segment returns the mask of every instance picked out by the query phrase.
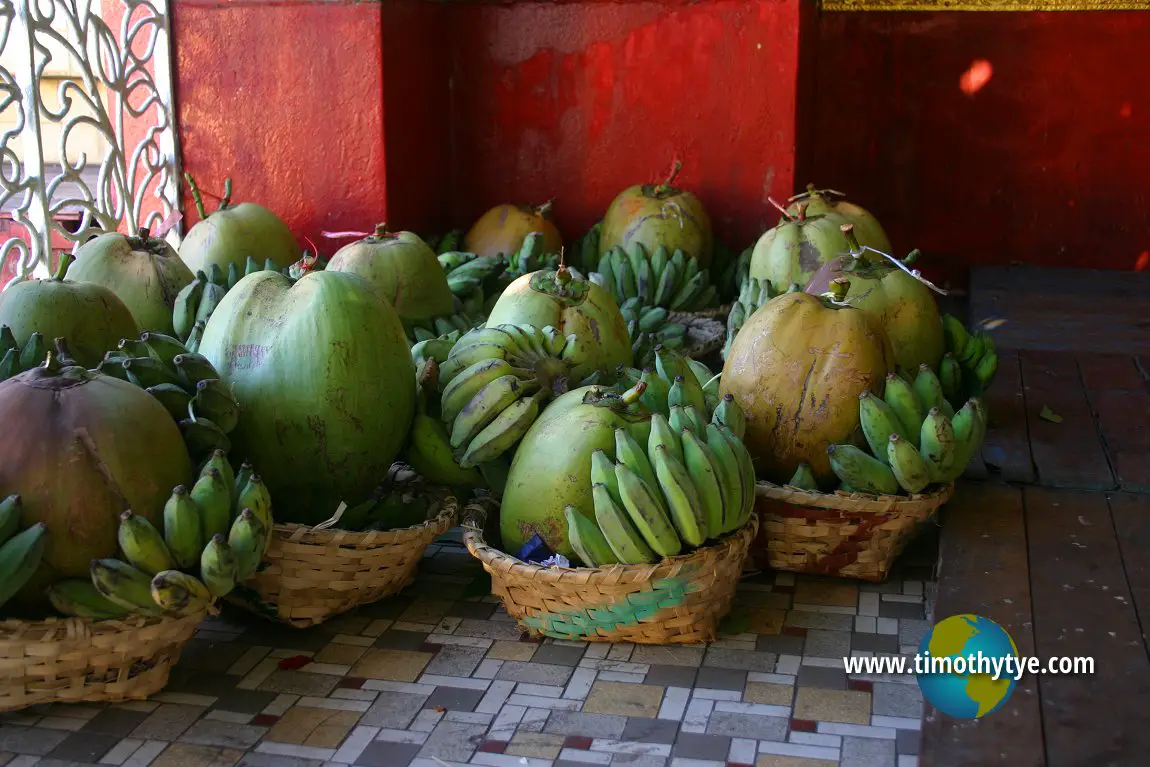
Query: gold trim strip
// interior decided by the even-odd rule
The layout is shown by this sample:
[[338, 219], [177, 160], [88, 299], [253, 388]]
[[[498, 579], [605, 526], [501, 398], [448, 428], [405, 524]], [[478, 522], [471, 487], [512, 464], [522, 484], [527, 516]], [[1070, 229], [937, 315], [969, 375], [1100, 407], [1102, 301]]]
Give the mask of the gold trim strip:
[[1150, 10], [1150, 0], [821, 0], [821, 10], [833, 12], [888, 11], [919, 12], [923, 11], [1016, 12], [1051, 11], [1113, 11]]

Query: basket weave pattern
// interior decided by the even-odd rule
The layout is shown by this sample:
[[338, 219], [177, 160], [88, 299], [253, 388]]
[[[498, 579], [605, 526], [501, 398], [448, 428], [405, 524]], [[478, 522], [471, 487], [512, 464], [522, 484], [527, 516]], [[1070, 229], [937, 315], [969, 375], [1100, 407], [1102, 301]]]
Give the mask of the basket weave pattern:
[[102, 702], [144, 699], [160, 691], [167, 683], [171, 667], [178, 661], [182, 648], [206, 613], [200, 612], [178, 618], [135, 616], [118, 620], [95, 621], [78, 618], [51, 618], [41, 621], [6, 620], [0, 623], [0, 712], [13, 711], [43, 703]]
[[296, 524], [276, 524], [261, 570], [229, 596], [229, 600], [249, 610], [300, 628], [307, 628], [354, 608], [398, 593], [414, 580], [417, 567], [427, 547], [434, 539], [454, 526], [458, 503], [452, 495], [437, 501], [440, 505], [434, 516], [421, 524], [397, 530], [358, 532], [335, 529], [316, 529]]
[[715, 640], [719, 621], [728, 613], [750, 544], [759, 526], [755, 517], [745, 527], [709, 547], [649, 565], [617, 565], [601, 568], [569, 568], [547, 567], [521, 561], [486, 544], [482, 535], [484, 509], [470, 505], [465, 513], [464, 543], [492, 578], [492, 593], [500, 599], [507, 612], [530, 634], [568, 640], [666, 645], [706, 643]]
[[752, 551], [756, 564], [779, 570], [834, 576], [877, 582], [885, 581], [895, 559], [919, 530], [952, 495], [955, 485], [950, 484], [930, 494], [906, 496], [877, 496], [858, 493], [828, 493], [812, 492], [759, 480], [756, 485], [756, 509], [763, 522], [760, 535]]
[[668, 317], [669, 322], [681, 323], [685, 325], [687, 330], [681, 353], [692, 358], [699, 359], [721, 348], [725, 341], [726, 331], [725, 324], [717, 319], [698, 313], [671, 313]]

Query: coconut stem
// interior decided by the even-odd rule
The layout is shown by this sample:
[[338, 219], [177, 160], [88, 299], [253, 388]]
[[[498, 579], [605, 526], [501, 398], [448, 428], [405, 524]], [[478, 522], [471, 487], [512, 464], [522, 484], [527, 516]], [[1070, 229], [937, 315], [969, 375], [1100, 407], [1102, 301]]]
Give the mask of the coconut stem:
[[809, 203], [805, 201], [798, 205], [797, 212], [797, 220], [801, 222], [806, 220], [806, 213]]
[[41, 367], [50, 374], [56, 374], [60, 371], [61, 367], [58, 360], [52, 351], [47, 351], [45, 362], [44, 362]]
[[918, 249], [914, 249], [901, 261], [905, 265], [910, 265], [914, 263], [922, 252]]
[[854, 232], [854, 226], [851, 222], [840, 225], [840, 230], [844, 235], [850, 248], [849, 255], [856, 260], [861, 259], [864, 253]]
[[535, 213], [546, 220], [550, 220], [550, 215], [554, 202], [554, 198], [551, 198], [535, 208]]
[[386, 222], [377, 223], [374, 229], [373, 236], [378, 237], [382, 237], [388, 234], [388, 226]]
[[833, 301], [840, 303], [845, 299], [849, 291], [850, 283], [848, 279], [839, 277], [833, 280], [829, 287], [829, 292]]
[[142, 240], [146, 244], [150, 237], [151, 233], [149, 228], [145, 227], [141, 227], [138, 231], [138, 238]]
[[786, 220], [791, 221], [796, 220], [793, 216], [787, 212], [787, 210], [771, 197], [768, 197], [768, 202], [779, 211]]
[[556, 281], [562, 286], [564, 286], [572, 280], [572, 275], [565, 265], [564, 266], [561, 261], [560, 267], [556, 270]]
[[656, 190], [658, 194], [664, 194], [671, 191], [673, 183], [682, 169], [682, 162], [677, 157], [673, 162], [671, 170], [665, 180], [658, 186]]
[[224, 192], [222, 197], [220, 200], [217, 210], [223, 210], [230, 204], [232, 193], [232, 183], [230, 178], [226, 178], [224, 184]]
[[632, 385], [632, 387], [622, 394], [620, 398], [625, 405], [630, 405], [638, 401], [645, 391], [647, 387], [647, 383], [641, 380]]
[[203, 201], [202, 196], [197, 184], [189, 172], [185, 171], [184, 176], [185, 180], [189, 187], [197, 212], [201, 219], [206, 219], [207, 213]]
[[73, 254], [64, 252], [60, 254], [56, 271], [51, 278], [55, 281], [63, 281], [71, 264], [76, 260]]
[[62, 337], [58, 337], [54, 339], [56, 351], [61, 365], [66, 366], [71, 366], [76, 364], [73, 358], [67, 343], [66, 338]]

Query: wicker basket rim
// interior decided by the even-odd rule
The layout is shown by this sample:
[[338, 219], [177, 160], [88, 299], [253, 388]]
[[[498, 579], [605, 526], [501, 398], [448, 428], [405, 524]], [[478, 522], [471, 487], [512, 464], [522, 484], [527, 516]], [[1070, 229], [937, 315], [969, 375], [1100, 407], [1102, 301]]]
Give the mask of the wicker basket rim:
[[[714, 544], [696, 549], [688, 553], [664, 558], [657, 563], [636, 565], [632, 564], [617, 564], [600, 568], [544, 566], [520, 560], [487, 544], [482, 535], [482, 515], [486, 516], [486, 510], [479, 504], [470, 504], [465, 507], [463, 523], [463, 541], [470, 553], [486, 565], [496, 569], [516, 569], [533, 571], [536, 578], [552, 582], [570, 580], [573, 576], [584, 582], [616, 582], [625, 573], [645, 574], [646, 579], [655, 579], [660, 572], [700, 559], [721, 548], [730, 549], [735, 547], [741, 538], [750, 535], [752, 541], [757, 533], [759, 523], [758, 514], [752, 514], [748, 523], [741, 528], [725, 535]], [[501, 568], [496, 567], [497, 563], [503, 564]]]
[[[85, 641], [98, 636], [137, 631], [166, 624], [173, 625], [193, 620], [198, 624], [211, 610], [205, 609], [187, 615], [169, 616], [130, 615], [123, 618], [96, 620], [89, 618], [57, 616], [50, 616], [41, 620], [7, 619], [0, 621], [0, 645], [52, 642], [56, 643]], [[27, 635], [34, 634], [34, 638]]]
[[720, 317], [725, 317], [729, 314], [733, 307], [733, 303], [725, 303], [718, 306], [705, 309], [693, 312], [671, 312], [670, 316], [677, 319], [673, 321], [683, 321], [683, 318], [690, 318], [713, 319]]
[[278, 522], [273, 525], [273, 533], [280, 538], [285, 538], [293, 542], [320, 545], [337, 543], [342, 546], [374, 547], [394, 544], [421, 537], [429, 527], [448, 529], [458, 507], [458, 500], [452, 493], [437, 499], [442, 502], [435, 514], [423, 522], [407, 527], [381, 531], [352, 531], [335, 528], [316, 530], [312, 526], [295, 523], [284, 523]]
[[933, 510], [945, 503], [952, 495], [955, 487], [953, 482], [938, 488], [930, 493], [907, 496], [873, 495], [857, 492], [849, 494], [838, 490], [832, 493], [805, 490], [789, 485], [780, 486], [765, 480], [756, 480], [756, 495], [767, 499], [786, 502], [794, 505], [833, 510], [872, 513], [878, 510], [874, 507], [879, 504], [887, 511], [894, 510], [906, 512], [921, 510]]

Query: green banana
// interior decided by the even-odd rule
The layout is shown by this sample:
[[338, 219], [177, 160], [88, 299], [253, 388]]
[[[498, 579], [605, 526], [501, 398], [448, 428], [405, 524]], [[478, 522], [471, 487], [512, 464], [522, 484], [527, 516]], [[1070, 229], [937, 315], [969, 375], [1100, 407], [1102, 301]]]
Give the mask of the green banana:
[[617, 287], [621, 292], [619, 301], [631, 298], [637, 297], [637, 290], [636, 275], [626, 254], [621, 248], [617, 247], [612, 258], [612, 266]]
[[618, 505], [605, 485], [594, 482], [592, 489], [596, 521], [610, 548], [621, 564], [644, 564], [653, 562], [658, 558], [631, 522], [629, 517]]
[[950, 421], [939, 408], [932, 408], [921, 425], [920, 442], [920, 454], [926, 465], [929, 481], [938, 482], [951, 471], [955, 461], [956, 437]]
[[698, 435], [704, 434], [708, 421], [703, 411], [695, 407], [684, 407], [686, 420], [693, 424], [693, 431]]
[[166, 365], [171, 366], [176, 356], [186, 352], [186, 348], [181, 341], [171, 336], [152, 331], [147, 331], [141, 334], [139, 340], [153, 357]]
[[699, 383], [700, 387], [705, 387], [707, 383], [715, 378], [715, 374], [702, 362], [689, 357], [685, 360], [695, 376], [695, 380]]
[[953, 404], [961, 401], [963, 392], [962, 372], [961, 367], [954, 355], [948, 351], [943, 357], [939, 364], [938, 376], [941, 384], [944, 396], [949, 403]]
[[665, 245], [658, 245], [652, 254], [650, 260], [652, 279], [657, 284], [661, 279], [664, 271], [669, 261], [669, 254]]
[[228, 267], [227, 280], [226, 285], [229, 290], [237, 284], [240, 278], [239, 271], [235, 262], [230, 262]]
[[182, 485], [174, 488], [163, 510], [163, 519], [164, 539], [175, 563], [181, 569], [190, 569], [198, 562], [204, 539], [199, 507], [189, 496], [186, 488]]
[[669, 312], [665, 309], [660, 307], [645, 307], [639, 318], [639, 326], [640, 330], [648, 332], [653, 332], [657, 330], [665, 324], [669, 316]]
[[741, 526], [744, 509], [753, 505], [753, 497], [748, 498], [741, 463], [732, 446], [723, 433], [720, 426], [708, 423], [706, 430], [706, 443], [716, 458], [716, 465], [723, 495], [724, 518], [722, 532], [730, 532]]
[[653, 455], [655, 448], [660, 445], [664, 445], [672, 456], [681, 462], [685, 460], [684, 450], [680, 435], [687, 430], [683, 429], [675, 430], [668, 422], [667, 418], [660, 412], [652, 414], [651, 423], [651, 430], [648, 445], [648, 456]]
[[945, 346], [956, 359], [962, 359], [967, 344], [970, 337], [969, 333], [959, 320], [951, 315], [945, 314], [942, 318], [942, 324], [945, 340]]
[[0, 325], [0, 353], [6, 354], [7, 351], [12, 350], [19, 352], [19, 346], [10, 327], [6, 325]]
[[800, 463], [794, 474], [787, 484], [800, 489], [815, 492], [819, 489], [811, 468], [806, 462]]
[[200, 558], [200, 574], [203, 582], [213, 598], [222, 598], [233, 590], [236, 582], [237, 564], [235, 554], [227, 543], [226, 537], [222, 534], [215, 534], [204, 548]]
[[433, 359], [440, 364], [446, 362], [456, 342], [442, 338], [435, 338], [416, 343], [411, 349], [412, 360], [419, 361], [427, 359]]
[[914, 427], [908, 427], [901, 422], [892, 407], [884, 400], [876, 396], [867, 389], [859, 394], [860, 423], [863, 433], [872, 454], [881, 461], [886, 462], [886, 447], [891, 433], [908, 434]]
[[180, 420], [186, 416], [191, 398], [185, 390], [176, 384], [166, 383], [146, 388], [146, 391], [158, 400], [175, 420]]
[[204, 583], [195, 577], [177, 570], [167, 570], [157, 574], [151, 579], [150, 592], [154, 602], [166, 613], [176, 615], [185, 615], [206, 609], [212, 602], [212, 594]]
[[741, 528], [749, 518], [754, 507], [756, 476], [752, 458], [744, 443], [728, 427], [718, 426], [719, 430], [730, 445], [738, 463], [739, 473], [743, 486], [743, 506], [737, 519], [736, 529]]
[[621, 499], [618, 484], [615, 473], [615, 462], [601, 449], [597, 449], [592, 452], [591, 473], [591, 484], [602, 484], [607, 488], [612, 499], [617, 503], [621, 503]]
[[513, 375], [505, 375], [489, 383], [465, 405], [452, 424], [451, 439], [451, 446], [457, 449], [468, 443], [502, 412], [527, 393], [525, 384]]
[[234, 555], [236, 563], [236, 582], [244, 582], [257, 571], [264, 552], [267, 547], [267, 540], [270, 533], [258, 520], [250, 509], [244, 508], [233, 522], [229, 530], [227, 541]]
[[179, 381], [176, 375], [172, 370], [155, 358], [148, 356], [128, 359], [121, 363], [130, 382], [139, 387], [145, 389], [165, 384], [174, 385], [179, 385]]
[[897, 434], [891, 434], [888, 444], [888, 463], [900, 486], [909, 493], [914, 494], [919, 492], [930, 483], [929, 469], [921, 454], [908, 440], [903, 439]]
[[497, 359], [507, 360], [511, 355], [514, 344], [511, 338], [505, 333], [500, 331], [505, 340], [499, 343], [489, 342], [462, 345], [466, 339], [466, 335], [459, 341], [446, 362], [440, 365], [439, 379], [441, 387], [445, 392], [454, 379], [477, 363]]
[[657, 492], [659, 485], [652, 463], [653, 459], [648, 457], [647, 453], [624, 428], [616, 428], [615, 433], [616, 462], [626, 466], [644, 482], [655, 498], [657, 507], [666, 514], [667, 506]]
[[207, 282], [207, 276], [201, 271], [197, 271], [194, 280], [183, 288], [178, 294], [173, 308], [173, 327], [176, 334], [181, 340], [186, 340], [192, 331]]
[[47, 543], [48, 529], [45, 523], [39, 522], [14, 535], [0, 546], [0, 608], [27, 584], [40, 566]]
[[504, 358], [491, 358], [476, 362], [457, 375], [443, 389], [441, 395], [441, 416], [444, 422], [453, 423], [463, 409], [481, 390], [494, 381], [505, 376], [514, 374], [515, 370]]
[[6, 380], [19, 372], [19, 354], [17, 349], [10, 349], [5, 352], [0, 360], [0, 381]]
[[615, 281], [614, 272], [612, 268], [612, 252], [610, 251], [601, 255], [595, 271], [602, 279], [602, 287], [609, 293], [618, 300], [619, 292], [619, 287]]
[[[236, 472], [232, 495], [233, 499], [238, 499], [244, 488], [250, 480], [253, 472], [253, 468], [249, 461], [244, 459], [238, 472]], [[233, 506], [233, 517], [239, 514], [243, 507]]]
[[977, 334], [969, 336], [961, 354], [955, 354], [962, 366], [969, 369], [973, 369], [983, 354], [983, 349], [984, 337]]
[[160, 532], [146, 518], [135, 515], [131, 510], [125, 510], [120, 516], [120, 522], [117, 535], [120, 548], [129, 563], [147, 574], [152, 574], [172, 568], [174, 564], [173, 558]]
[[669, 386], [665, 380], [650, 368], [644, 368], [639, 380], [647, 385], [639, 399], [647, 409], [654, 413], [662, 413], [668, 410]]
[[[639, 256], [638, 267], [636, 270], [633, 263], [632, 267], [636, 277], [636, 295], [641, 302], [648, 303], [655, 288], [652, 284], [652, 278], [650, 269], [650, 265], [645, 256]], [[642, 249], [642, 245], [634, 242], [633, 249]]]
[[101, 595], [90, 579], [69, 579], [55, 582], [47, 591], [47, 595], [54, 608], [65, 616], [85, 618], [97, 621], [126, 617], [131, 612], [122, 606], [111, 601]]
[[465, 450], [459, 460], [459, 465], [466, 469], [494, 460], [508, 451], [520, 440], [535, 421], [540, 411], [541, 392], [534, 395], [520, 398], [500, 412], [468, 442]]
[[880, 495], [896, 495], [901, 487], [891, 468], [885, 463], [851, 444], [829, 445], [828, 452], [831, 468], [841, 482], [848, 484], [859, 492]]
[[279, 271], [287, 276], [287, 270], [280, 270], [277, 266], [274, 260], [273, 261], [270, 257], [265, 259], [263, 271], [272, 271], [274, 272]]
[[97, 591], [108, 600], [131, 612], [140, 612], [151, 615], [159, 615], [163, 612], [151, 597], [151, 576], [120, 560], [108, 558], [93, 560], [90, 567], [91, 579]]
[[[945, 397], [941, 383], [934, 371], [928, 364], [922, 363], [914, 380], [913, 387], [918, 399], [926, 410], [933, 408], [942, 408]], [[907, 425], [909, 429], [913, 425]]]
[[738, 437], [742, 439], [745, 433], [746, 423], [745, 413], [732, 395], [728, 393], [722, 399], [714, 410], [712, 417], [712, 422], [718, 425], [726, 426]]
[[[243, 509], [250, 509], [260, 524], [270, 531], [274, 523], [270, 492], [258, 473], [252, 473], [244, 488], [236, 499], [236, 508]], [[217, 529], [216, 532], [223, 533], [227, 532], [226, 524], [223, 529]], [[230, 525], [231, 519], [230, 512], [227, 518]]]
[[[925, 416], [923, 405], [911, 385], [902, 376], [892, 373], [886, 376], [883, 398], [897, 417], [897, 422], [902, 425], [906, 433], [901, 435], [913, 442], [917, 447], [919, 436], [918, 428]], [[880, 448], [875, 448], [877, 456], [880, 450], [885, 456], [886, 450], [885, 445]]]
[[695, 420], [687, 414], [686, 408], [679, 406], [670, 406], [668, 421], [671, 429], [677, 433], [687, 430], [694, 431], [697, 427]]
[[0, 500], [0, 545], [11, 538], [18, 529], [23, 509], [20, 495], [12, 494]]
[[[696, 273], [682, 286], [671, 301], [669, 308], [673, 311], [684, 310], [699, 294], [706, 287], [708, 276], [707, 269]], [[696, 259], [689, 259], [693, 264]]]
[[202, 415], [212, 421], [225, 433], [230, 433], [238, 425], [239, 415], [239, 409], [238, 404], [228, 389], [219, 378], [202, 380], [195, 384], [196, 392], [191, 402], [191, 406], [197, 415]]
[[45, 340], [41, 333], [37, 332], [33, 332], [21, 351], [19, 363], [22, 370], [28, 370], [43, 364], [46, 358], [48, 351]]
[[548, 356], [553, 356], [557, 357], [562, 351], [566, 343], [566, 337], [556, 328], [552, 326], [546, 326], [541, 330], [546, 340]]
[[679, 269], [674, 263], [668, 262], [664, 267], [660, 274], [655, 291], [653, 301], [656, 306], [669, 307], [676, 294], [675, 288], [679, 273]]
[[231, 444], [226, 434], [215, 424], [207, 418], [185, 418], [178, 423], [187, 448], [194, 460], [201, 460], [218, 449], [230, 452]]
[[210, 265], [208, 273], [208, 282], [213, 285], [220, 286], [224, 286], [226, 283], [226, 279], [223, 271], [219, 264], [214, 263]]
[[704, 440], [689, 432], [682, 434], [684, 458], [683, 464], [698, 494], [706, 526], [705, 537], [712, 538], [722, 534], [726, 517], [721, 479], [721, 469], [718, 464], [718, 459]]
[[184, 354], [177, 355], [173, 360], [173, 364], [177, 371], [180, 383], [190, 392], [195, 390], [198, 383], [203, 380], [220, 379], [220, 375], [206, 357], [197, 353], [188, 352]]
[[203, 333], [206, 327], [206, 323], [202, 321], [198, 321], [194, 323], [192, 330], [185, 341], [186, 350], [190, 353], [197, 353], [202, 339]]
[[951, 427], [954, 438], [954, 454], [952, 463], [949, 470], [941, 473], [937, 481], [944, 483], [948, 483], [957, 479], [965, 470], [981, 445], [981, 419], [972, 400], [968, 400], [955, 414], [951, 421]]
[[623, 464], [616, 464], [615, 471], [623, 505], [634, 524], [650, 547], [659, 555], [665, 557], [677, 555], [681, 550], [681, 543], [665, 510], [663, 500], [657, 494], [659, 489], [649, 487], [634, 470]]
[[210, 318], [226, 294], [227, 290], [226, 286], [212, 282], [210, 282], [204, 286], [203, 294], [198, 305], [195, 319], [197, 322], [201, 321], [206, 323]]
[[684, 356], [676, 351], [665, 346], [660, 346], [655, 349], [656, 370], [660, 376], [670, 384], [680, 376], [694, 378], [694, 375]]
[[996, 353], [992, 351], [982, 357], [975, 368], [975, 375], [980, 385], [982, 391], [985, 391], [993, 381], [997, 371], [998, 361]]
[[236, 476], [234, 471], [228, 461], [226, 453], [217, 449], [211, 455], [205, 463], [200, 469], [199, 476], [205, 475], [209, 469], [214, 468], [219, 472], [220, 476], [224, 483], [228, 488], [230, 493], [232, 492], [236, 481]]
[[144, 342], [138, 338], [132, 339], [124, 338], [119, 340], [117, 350], [123, 354], [125, 359], [130, 359], [136, 357], [150, 357], [158, 361], [164, 362], [155, 356]]
[[585, 567], [595, 568], [618, 563], [620, 558], [612, 551], [607, 540], [597, 524], [572, 505], [566, 505], [564, 511], [567, 524], [568, 540]]
[[689, 371], [687, 375], [677, 375], [669, 389], [668, 398], [669, 406], [693, 407], [702, 412], [706, 412], [706, 404], [702, 388], [693, 372]]
[[261, 267], [250, 254], [245, 261], [244, 276], [247, 276], [256, 272], [261, 271]]
[[[669, 510], [670, 519], [681, 542], [694, 547], [700, 546], [710, 535], [712, 509], [704, 509], [700, 494], [686, 467], [670, 455], [666, 447], [661, 445], [656, 447], [652, 458], [658, 481], [656, 488], [661, 491]], [[698, 444], [687, 441], [695, 436], [687, 432], [684, 436], [684, 449], [690, 451], [689, 445]], [[718, 512], [721, 525], [722, 511], [720, 494]], [[715, 486], [716, 494], [720, 492]], [[713, 473], [710, 478], [714, 481]]]
[[[227, 533], [232, 520], [231, 513], [232, 508], [231, 489], [225, 482], [219, 471], [210, 467], [197, 479], [188, 496], [198, 509], [202, 532], [202, 541], [210, 540], [216, 533]], [[245, 488], [241, 501], [247, 496], [256, 480], [256, 474]], [[241, 503], [239, 508], [251, 508]], [[259, 519], [260, 514], [253, 509]]]
[[484, 485], [484, 479], [481, 473], [474, 469], [464, 469], [457, 463], [450, 445], [450, 436], [443, 421], [426, 414], [426, 396], [421, 392], [417, 397], [417, 411], [413, 421], [404, 457], [420, 476], [434, 483], [451, 487], [476, 488]]

